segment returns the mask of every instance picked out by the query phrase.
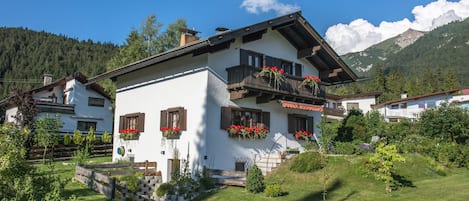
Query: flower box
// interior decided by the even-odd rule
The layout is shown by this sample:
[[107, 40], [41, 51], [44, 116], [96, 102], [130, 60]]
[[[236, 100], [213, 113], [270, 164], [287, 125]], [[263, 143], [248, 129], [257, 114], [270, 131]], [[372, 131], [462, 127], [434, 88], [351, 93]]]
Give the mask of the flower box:
[[309, 75], [305, 76], [300, 86], [306, 86], [311, 88], [312, 90], [312, 92], [315, 96], [318, 93], [319, 89], [319, 82], [321, 82], [320, 78], [313, 75]]
[[236, 137], [240, 139], [262, 139], [266, 138], [267, 134], [268, 134], [269, 130], [264, 128], [258, 127], [250, 127], [238, 125], [232, 125], [226, 129], [228, 133], [229, 137]]
[[299, 131], [296, 131], [295, 134], [295, 138], [298, 140], [303, 140], [307, 141], [307, 142], [312, 140], [311, 138], [313, 137], [314, 133], [303, 130]]
[[119, 137], [124, 140], [138, 140], [140, 133], [138, 130], [134, 129], [133, 129], [127, 128], [129, 129], [125, 129], [119, 130]]
[[168, 139], [180, 139], [181, 132], [180, 128], [176, 127], [172, 128], [167, 127], [163, 127], [159, 130], [162, 132], [162, 136], [167, 138]]
[[284, 69], [279, 69], [275, 66], [272, 67], [266, 66], [265, 65], [257, 76], [258, 78], [259, 76], [267, 78], [270, 86], [272, 80], [273, 80], [273, 84], [275, 88], [275, 89], [279, 89], [282, 81], [284, 81]]

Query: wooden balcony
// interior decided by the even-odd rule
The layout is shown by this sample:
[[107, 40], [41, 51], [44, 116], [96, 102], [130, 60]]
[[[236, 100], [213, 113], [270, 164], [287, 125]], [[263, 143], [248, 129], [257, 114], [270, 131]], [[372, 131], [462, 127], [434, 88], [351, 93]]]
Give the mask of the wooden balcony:
[[227, 68], [228, 74], [228, 83], [227, 88], [230, 93], [230, 99], [233, 100], [249, 97], [256, 97], [256, 103], [266, 103], [273, 100], [287, 100], [318, 105], [322, 105], [325, 101], [325, 92], [324, 88], [320, 83], [318, 92], [315, 95], [310, 87], [300, 86], [303, 80], [303, 78], [287, 75], [285, 75], [283, 81], [281, 81], [278, 87], [274, 86], [274, 82], [267, 79], [267, 78], [258, 76], [260, 69], [253, 67], [241, 65]]
[[36, 101], [36, 106], [38, 110], [38, 112], [51, 113], [73, 114], [75, 113], [75, 105], [73, 104], [69, 104], [55, 103], [44, 101]]
[[328, 116], [334, 116], [343, 118], [345, 116], [344, 114], [344, 110], [340, 109], [337, 109], [325, 107], [323, 109], [323, 113]]

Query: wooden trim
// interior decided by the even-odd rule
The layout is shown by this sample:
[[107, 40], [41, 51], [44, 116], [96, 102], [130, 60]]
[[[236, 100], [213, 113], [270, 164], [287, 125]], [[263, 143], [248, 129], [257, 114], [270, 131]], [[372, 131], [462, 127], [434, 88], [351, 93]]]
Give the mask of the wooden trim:
[[310, 57], [315, 55], [321, 50], [321, 46], [319, 44], [318, 46], [314, 46], [314, 47], [307, 48], [300, 50], [298, 50], [297, 54], [297, 58], [299, 59], [307, 57]]

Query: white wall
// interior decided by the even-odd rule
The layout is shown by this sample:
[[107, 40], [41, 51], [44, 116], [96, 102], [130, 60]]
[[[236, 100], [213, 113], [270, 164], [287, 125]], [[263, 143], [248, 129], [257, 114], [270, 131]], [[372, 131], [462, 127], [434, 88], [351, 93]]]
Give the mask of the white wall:
[[18, 107], [13, 107], [6, 109], [5, 114], [5, 122], [17, 123], [15, 122], [17, 122], [15, 116], [17, 115]]
[[375, 97], [373, 96], [371, 97], [364, 97], [356, 98], [344, 99], [341, 101], [344, 108], [347, 109], [347, 103], [358, 103], [359, 107], [363, 114], [365, 114], [373, 109], [370, 106], [376, 104]]

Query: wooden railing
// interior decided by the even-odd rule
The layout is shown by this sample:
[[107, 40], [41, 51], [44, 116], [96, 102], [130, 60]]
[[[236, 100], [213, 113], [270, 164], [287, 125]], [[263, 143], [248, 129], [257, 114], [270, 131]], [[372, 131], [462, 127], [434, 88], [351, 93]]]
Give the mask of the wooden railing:
[[279, 83], [278, 88], [274, 82], [275, 81], [270, 81], [266, 78], [258, 75], [261, 69], [244, 65], [243, 65], [231, 67], [226, 69], [228, 72], [228, 90], [233, 91], [239, 89], [244, 89], [246, 88], [259, 90], [264, 92], [290, 96], [314, 99], [325, 99], [325, 90], [323, 85], [319, 85], [319, 90], [315, 92], [309, 87], [305, 86], [301, 86], [304, 78], [288, 75], [284, 75], [284, 79]]
[[327, 115], [342, 117], [344, 116], [344, 110], [340, 109], [337, 109], [325, 107], [323, 109], [324, 114]]

